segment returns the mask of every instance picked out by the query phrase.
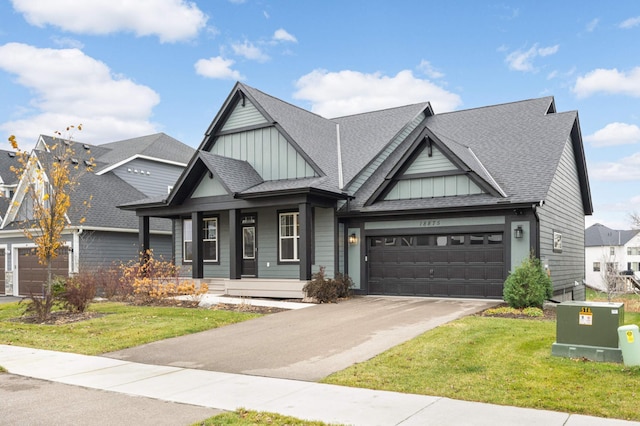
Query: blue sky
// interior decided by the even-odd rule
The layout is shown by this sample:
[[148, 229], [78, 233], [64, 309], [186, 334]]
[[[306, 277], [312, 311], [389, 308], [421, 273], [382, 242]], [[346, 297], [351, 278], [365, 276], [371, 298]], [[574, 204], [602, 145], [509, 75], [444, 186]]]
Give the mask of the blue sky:
[[16, 134], [23, 147], [31, 146], [39, 134], [50, 134], [71, 124], [84, 124], [76, 140], [97, 144], [163, 131], [195, 148], [237, 79], [279, 98], [329, 117], [430, 100], [436, 113], [553, 95], [558, 111], [579, 110], [595, 212], [586, 224], [601, 223], [614, 228], [630, 229], [629, 213], [640, 211], [640, 5], [635, 1], [598, 2], [594, 1], [391, 1], [149, 0], [118, 2], [110, 0], [0, 0], [0, 148], [8, 149], [7, 136]]

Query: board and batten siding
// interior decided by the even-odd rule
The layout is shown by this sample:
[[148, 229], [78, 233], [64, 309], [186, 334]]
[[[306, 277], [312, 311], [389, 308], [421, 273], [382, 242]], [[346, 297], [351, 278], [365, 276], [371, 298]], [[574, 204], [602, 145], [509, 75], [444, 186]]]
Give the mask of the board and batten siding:
[[409, 135], [425, 118], [424, 113], [421, 113], [393, 139], [393, 141], [387, 145], [377, 157], [354, 178], [351, 183], [348, 183], [347, 191], [352, 194], [356, 192], [371, 176], [389, 156]]
[[[230, 278], [229, 235], [229, 222], [228, 211], [223, 211], [218, 213], [204, 214], [203, 219], [214, 217], [218, 217], [218, 251], [219, 263], [204, 262], [203, 273], [205, 278]], [[192, 262], [185, 262], [183, 258], [183, 219], [178, 219], [174, 221], [175, 227], [175, 233], [174, 244], [176, 265], [180, 267], [179, 276], [191, 277], [192, 273]]]
[[180, 166], [162, 163], [145, 159], [137, 158], [111, 171], [120, 178], [149, 197], [163, 195], [168, 193], [168, 187], [173, 186], [182, 172], [184, 168]]
[[269, 123], [265, 118], [251, 102], [245, 98], [243, 106], [243, 100], [239, 100], [236, 104], [232, 112], [225, 122], [221, 130], [224, 132], [247, 127]]
[[276, 180], [305, 178], [317, 176], [312, 167], [275, 127], [268, 127], [218, 136], [215, 141], [210, 151], [213, 154], [245, 161], [249, 163], [265, 181]]
[[312, 266], [312, 272], [317, 272], [321, 266], [325, 266], [325, 274], [327, 278], [334, 278], [336, 265], [335, 253], [336, 249], [335, 244], [336, 235], [334, 210], [331, 208], [322, 208], [316, 207], [314, 210], [314, 262]]
[[[134, 262], [139, 259], [140, 252], [139, 247], [138, 234], [134, 233], [115, 232], [93, 231], [84, 231], [80, 236], [79, 266], [80, 270], [89, 271], [95, 268], [102, 267], [109, 267], [123, 263]], [[150, 237], [150, 246], [153, 250], [154, 258], [167, 261], [171, 261], [172, 252], [171, 245], [172, 239], [170, 235], [156, 235], [152, 234]]]
[[[549, 189], [548, 195], [543, 206], [538, 208], [540, 220], [540, 255], [542, 259], [547, 259], [556, 296], [564, 294], [571, 298], [572, 291], [584, 292], [582, 285], [585, 271], [585, 258], [584, 235], [585, 215], [582, 200], [575, 155], [571, 138], [569, 138], [566, 143], [555, 174]], [[562, 236], [562, 252], [553, 252], [553, 231], [561, 232]], [[580, 300], [580, 296], [573, 295], [575, 299]], [[581, 285], [575, 287], [576, 282]]]

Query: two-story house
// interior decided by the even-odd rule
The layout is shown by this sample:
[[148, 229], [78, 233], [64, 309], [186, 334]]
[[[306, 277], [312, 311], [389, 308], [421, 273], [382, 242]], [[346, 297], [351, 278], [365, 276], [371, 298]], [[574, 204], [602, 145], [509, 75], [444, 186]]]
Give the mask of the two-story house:
[[208, 280], [209, 286], [230, 294], [279, 297], [301, 297], [303, 286], [322, 265], [330, 277], [337, 271], [348, 273], [360, 294], [502, 298], [504, 278], [531, 253], [541, 258], [552, 279], [555, 299], [584, 299], [584, 217], [593, 211], [577, 111], [558, 113], [552, 96], [437, 115], [428, 102], [329, 119], [300, 108], [238, 82], [207, 130], [201, 144], [169, 195], [121, 205], [140, 216], [142, 248], [153, 246], [147, 238], [150, 218], [171, 218], [175, 228], [174, 257], [194, 279]]
[[640, 230], [615, 230], [598, 223], [591, 226], [585, 230], [585, 279], [588, 286], [604, 291], [608, 290], [608, 281], [612, 275], [627, 274], [635, 274], [640, 271]]
[[[84, 168], [89, 167], [89, 172], [80, 174], [78, 187], [72, 192], [71, 206], [78, 206], [90, 199], [90, 207], [86, 209], [71, 208], [68, 213], [68, 226], [64, 232], [65, 246], [52, 264], [54, 275], [65, 276], [86, 269], [95, 268], [138, 259], [140, 243], [138, 234], [139, 220], [133, 212], [124, 211], [115, 207], [120, 203], [168, 193], [186, 166], [194, 152], [192, 148], [163, 133], [98, 145], [91, 145], [79, 142], [72, 142], [73, 151], [72, 167]], [[41, 136], [31, 154], [37, 158], [37, 162], [31, 162], [19, 181], [12, 171], [14, 181], [5, 190], [0, 228], [0, 279], [5, 280], [0, 285], [0, 294], [27, 296], [40, 293], [42, 284], [46, 279], [46, 270], [34, 254], [35, 242], [25, 237], [22, 223], [31, 220], [30, 197], [25, 188], [29, 183], [25, 176], [39, 168], [48, 161], [58, 161], [47, 148], [59, 142], [48, 136]], [[172, 230], [171, 221], [158, 219], [152, 221], [149, 230], [150, 238], [156, 255], [171, 259], [172, 251]], [[12, 152], [0, 154], [7, 157], [0, 160], [0, 165], [16, 162]]]

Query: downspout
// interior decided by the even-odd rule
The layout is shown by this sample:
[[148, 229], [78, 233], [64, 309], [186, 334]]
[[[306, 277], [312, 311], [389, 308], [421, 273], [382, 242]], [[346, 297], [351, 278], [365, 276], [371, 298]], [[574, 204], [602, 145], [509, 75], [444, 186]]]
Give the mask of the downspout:
[[542, 207], [544, 204], [544, 200], [542, 200], [537, 203], [532, 205], [532, 210], [535, 218], [536, 234], [537, 235], [536, 242], [535, 252], [537, 257], [540, 258], [541, 254], [540, 243], [540, 219], [538, 211], [537, 212], [538, 207]]

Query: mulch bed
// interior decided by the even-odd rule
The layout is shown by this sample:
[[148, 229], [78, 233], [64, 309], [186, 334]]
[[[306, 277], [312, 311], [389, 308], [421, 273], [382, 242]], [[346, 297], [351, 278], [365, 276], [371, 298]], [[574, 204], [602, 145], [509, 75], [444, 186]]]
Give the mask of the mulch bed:
[[103, 313], [93, 312], [73, 313], [65, 311], [55, 311], [50, 314], [49, 318], [45, 322], [41, 321], [35, 316], [30, 316], [14, 318], [9, 321], [29, 324], [56, 325], [60, 325], [78, 322], [101, 317], [107, 315]]
[[516, 319], [539, 320], [556, 320], [556, 309], [547, 307], [543, 311], [543, 316], [538, 317], [534, 317], [526, 315], [522, 313], [495, 313], [491, 312], [491, 309], [502, 308], [508, 308], [509, 304], [504, 303], [492, 308], [488, 309], [477, 314], [483, 316], [491, 317], [508, 318]]

